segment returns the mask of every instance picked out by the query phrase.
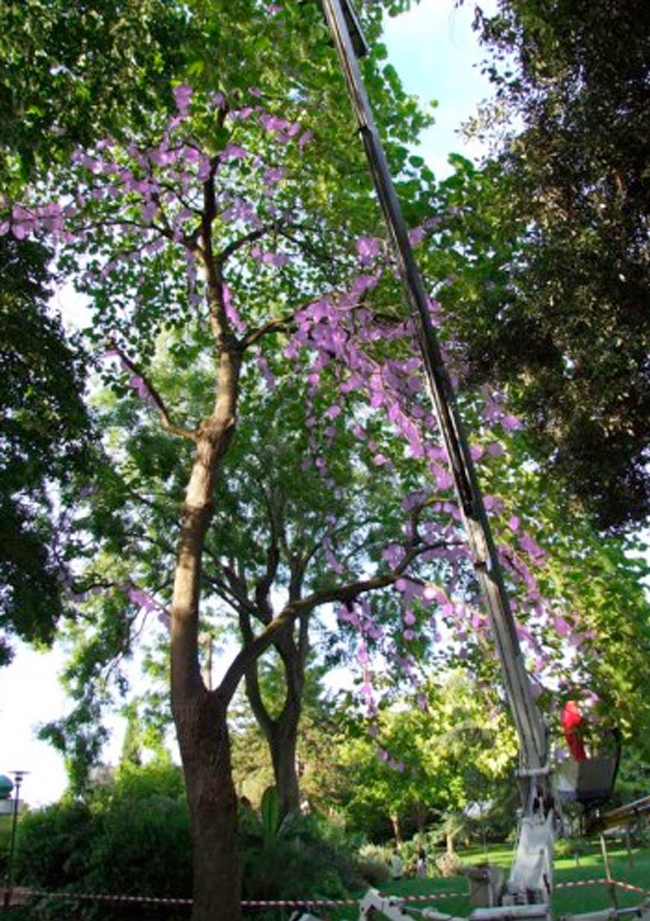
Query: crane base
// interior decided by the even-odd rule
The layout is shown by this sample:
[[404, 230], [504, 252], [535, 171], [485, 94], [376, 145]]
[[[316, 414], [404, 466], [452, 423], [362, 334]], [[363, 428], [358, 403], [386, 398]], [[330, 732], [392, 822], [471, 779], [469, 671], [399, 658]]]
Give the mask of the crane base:
[[548, 904], [534, 904], [530, 905], [497, 906], [474, 909], [469, 917], [469, 921], [552, 921], [552, 915]]

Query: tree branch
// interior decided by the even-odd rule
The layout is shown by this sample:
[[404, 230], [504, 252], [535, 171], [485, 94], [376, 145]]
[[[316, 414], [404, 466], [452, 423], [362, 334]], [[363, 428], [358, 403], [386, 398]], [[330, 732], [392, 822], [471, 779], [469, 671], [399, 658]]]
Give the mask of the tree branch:
[[177, 425], [172, 421], [164, 402], [158, 391], [150, 381], [136, 366], [115, 341], [111, 340], [108, 344], [109, 349], [117, 354], [125, 367], [143, 381], [160, 415], [163, 429], [179, 437], [196, 442], [198, 437], [198, 430], [185, 428]]
[[405, 571], [413, 560], [431, 547], [423, 547], [418, 549], [412, 548], [397, 567], [389, 572], [367, 579], [358, 580], [341, 586], [316, 592], [302, 599], [290, 601], [253, 641], [239, 652], [231, 664], [218, 689], [218, 693], [225, 704], [231, 700], [241, 679], [257, 658], [262, 655], [277, 638], [279, 633], [289, 625], [298, 617], [305, 615], [325, 604], [337, 602], [352, 603], [361, 595], [393, 584]]

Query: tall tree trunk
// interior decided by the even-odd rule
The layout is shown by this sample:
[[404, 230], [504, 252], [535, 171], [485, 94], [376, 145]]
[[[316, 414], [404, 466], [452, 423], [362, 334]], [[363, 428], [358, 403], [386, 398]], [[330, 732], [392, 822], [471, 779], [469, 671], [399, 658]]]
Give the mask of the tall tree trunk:
[[[246, 689], [251, 708], [269, 745], [281, 816], [300, 811], [300, 791], [297, 764], [297, 752], [298, 732], [301, 714], [304, 683], [305, 664], [308, 648], [308, 631], [309, 613], [299, 620], [296, 639], [291, 627], [285, 628], [274, 644], [280, 656], [285, 676], [285, 700], [281, 711], [276, 718], [271, 716], [263, 700], [260, 688], [256, 661], [246, 673]], [[243, 634], [250, 640], [252, 633], [249, 629]]]
[[193, 505], [188, 497], [208, 496], [206, 469], [198, 450], [185, 504], [175, 579], [172, 609], [171, 670], [172, 709], [181, 752], [193, 834], [193, 921], [237, 921], [241, 918], [239, 861], [236, 795], [232, 778], [230, 744], [227, 721], [228, 700], [218, 690], [208, 691], [201, 677], [198, 650], [198, 617], [201, 556], [205, 531], [210, 519], [210, 503]]
[[232, 351], [224, 350], [219, 353], [217, 394], [213, 412], [196, 433], [196, 449], [182, 513], [171, 610], [171, 703], [180, 747], [192, 823], [194, 868], [192, 921], [238, 921], [241, 917], [237, 806], [231, 768], [231, 756], [227, 720], [227, 710], [232, 692], [208, 691], [201, 676], [199, 654], [199, 625], [202, 561], [206, 533], [211, 521], [214, 481], [219, 464], [228, 448], [234, 427], [240, 357]]
[[268, 739], [272, 759], [275, 782], [278, 794], [280, 813], [283, 817], [292, 812], [300, 812], [300, 791], [297, 764], [297, 747], [299, 712], [290, 720], [285, 710], [280, 719], [272, 722]]
[[191, 818], [193, 845], [193, 921], [237, 921], [241, 917], [240, 896], [241, 890], [238, 836], [237, 801], [232, 775], [230, 743], [227, 720], [227, 707], [220, 700], [218, 692], [205, 691], [198, 695], [193, 704], [175, 712], [177, 731], [180, 745]]

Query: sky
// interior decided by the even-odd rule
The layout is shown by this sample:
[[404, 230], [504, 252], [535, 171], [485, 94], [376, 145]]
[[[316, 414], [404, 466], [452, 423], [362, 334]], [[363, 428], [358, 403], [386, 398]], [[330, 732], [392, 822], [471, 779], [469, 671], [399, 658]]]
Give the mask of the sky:
[[[478, 146], [467, 143], [459, 132], [462, 125], [473, 113], [477, 104], [490, 93], [487, 81], [480, 73], [480, 51], [472, 29], [473, 3], [455, 9], [453, 0], [424, 0], [409, 13], [388, 21], [385, 38], [390, 60], [402, 79], [406, 91], [419, 96], [423, 104], [437, 99], [436, 124], [426, 132], [418, 152], [424, 156], [438, 178], [442, 178], [450, 172], [447, 160], [449, 152], [457, 152], [469, 157], [480, 155]], [[62, 759], [50, 746], [36, 739], [38, 725], [64, 716], [69, 706], [57, 680], [62, 664], [60, 652], [40, 653], [21, 645], [11, 666], [0, 670], [0, 774], [10, 775], [15, 770], [27, 771], [21, 790], [21, 796], [32, 806], [55, 801], [66, 787], [66, 775]], [[113, 761], [119, 756], [122, 741], [119, 726], [106, 753], [106, 760]], [[495, 4], [488, 2], [484, 6], [489, 8]]]

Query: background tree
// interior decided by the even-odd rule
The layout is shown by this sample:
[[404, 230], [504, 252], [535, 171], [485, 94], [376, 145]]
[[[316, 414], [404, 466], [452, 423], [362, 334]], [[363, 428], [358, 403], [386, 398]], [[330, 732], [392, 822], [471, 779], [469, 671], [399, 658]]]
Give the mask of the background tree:
[[70, 154], [76, 145], [94, 142], [106, 134], [146, 127], [149, 113], [160, 108], [160, 96], [171, 103], [171, 80], [185, 59], [184, 51], [191, 34], [187, 7], [155, 0], [138, 3], [128, 0], [112, 3], [95, 0], [73, 9], [66, 2], [33, 0], [23, 4], [6, 3], [0, 12], [0, 102], [2, 106], [0, 181], [5, 192], [48, 172]]
[[[1, 508], [2, 626], [28, 640], [49, 641], [64, 609], [56, 572], [66, 553], [65, 490], [90, 468], [90, 424], [83, 404], [84, 352], [79, 339], [68, 339], [49, 299], [61, 280], [52, 274], [47, 246], [23, 240], [20, 234], [0, 239], [3, 399], [1, 427], [4, 460], [0, 473]], [[26, 181], [45, 181], [80, 143], [92, 143], [108, 132], [126, 132], [148, 124], [150, 111], [160, 107], [160, 97], [171, 100], [170, 80], [184, 58], [181, 47], [189, 37], [187, 10], [166, 3], [92, 2], [73, 8], [68, 3], [30, 1], [22, 4], [6, 3], [0, 11], [0, 185], [4, 194], [20, 195]], [[3, 660], [9, 651], [3, 640]]]
[[[648, 378], [648, 239], [649, 165], [647, 87], [650, 66], [649, 11], [643, 2], [628, 3], [503, 0], [496, 15], [478, 15], [477, 26], [490, 56], [486, 66], [496, 87], [496, 105], [506, 120], [505, 137], [487, 170], [494, 242], [475, 252], [475, 261], [491, 267], [492, 283], [455, 310], [457, 317], [467, 310], [463, 324], [475, 377], [507, 382], [529, 426], [539, 437], [538, 449], [551, 470], [564, 476], [583, 506], [596, 514], [600, 528], [610, 529], [644, 521], [648, 510], [648, 460], [650, 392]], [[486, 198], [476, 200], [473, 210], [481, 214]]]
[[84, 363], [82, 350], [67, 339], [59, 322], [48, 309], [48, 263], [51, 255], [41, 244], [2, 237], [0, 241], [0, 269], [3, 281], [0, 291], [0, 370], [3, 382], [3, 396], [0, 414], [0, 577], [3, 585], [0, 594], [0, 661], [4, 663], [10, 656], [10, 636], [50, 643], [65, 606], [60, 594], [59, 569], [68, 541], [62, 507], [66, 494], [78, 478], [89, 471], [92, 442], [90, 420], [83, 401]]
[[363, 831], [376, 840], [384, 840], [390, 835], [398, 842], [417, 833], [424, 834], [430, 827], [440, 825], [447, 815], [465, 812], [479, 797], [483, 800], [498, 800], [500, 808], [507, 812], [516, 758], [516, 742], [511, 728], [507, 727], [503, 712], [495, 709], [485, 688], [462, 671], [432, 676], [423, 688], [424, 702], [419, 709], [398, 700], [379, 715], [373, 739], [361, 734], [348, 723], [349, 737], [340, 740], [340, 757], [344, 781], [342, 803], [343, 813], [352, 828]]

